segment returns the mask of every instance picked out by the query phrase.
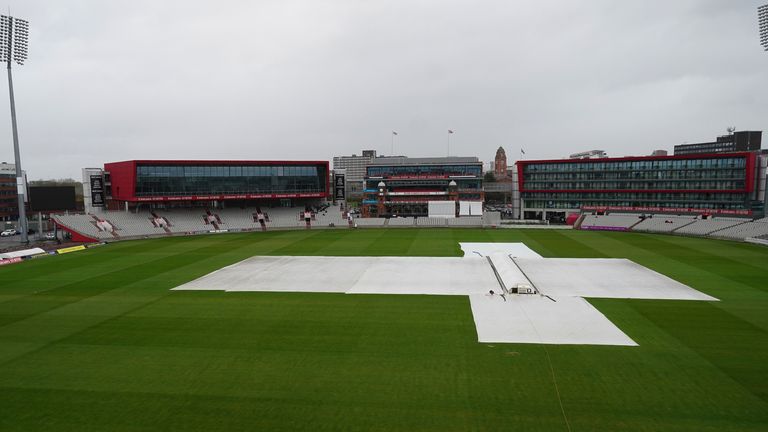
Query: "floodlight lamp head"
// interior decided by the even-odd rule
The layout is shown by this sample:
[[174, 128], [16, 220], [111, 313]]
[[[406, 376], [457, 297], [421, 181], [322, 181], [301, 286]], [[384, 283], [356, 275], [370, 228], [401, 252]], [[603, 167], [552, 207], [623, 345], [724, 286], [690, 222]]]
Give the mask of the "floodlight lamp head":
[[760, 40], [760, 44], [764, 47], [765, 51], [768, 51], [768, 4], [766, 4], [758, 7], [758, 17]]
[[28, 21], [5, 15], [0, 15], [0, 61], [9, 63], [14, 62], [22, 66], [27, 59], [28, 39], [28, 30], [29, 26]]

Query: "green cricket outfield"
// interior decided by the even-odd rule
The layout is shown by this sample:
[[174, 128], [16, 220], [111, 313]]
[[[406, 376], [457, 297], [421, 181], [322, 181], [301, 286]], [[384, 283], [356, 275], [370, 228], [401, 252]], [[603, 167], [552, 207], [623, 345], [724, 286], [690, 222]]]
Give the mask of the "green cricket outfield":
[[[0, 267], [0, 431], [468, 431], [768, 431], [768, 248], [735, 242], [651, 234], [521, 229], [363, 229], [295, 231], [195, 236], [119, 242], [88, 250]], [[653, 300], [589, 299], [591, 303], [637, 343], [637, 347], [479, 343], [466, 296], [357, 295], [309, 293], [170, 291], [177, 286], [254, 255], [390, 256], [460, 256], [459, 242], [521, 242], [545, 257], [617, 257], [629, 259], [721, 300], [717, 302]]]

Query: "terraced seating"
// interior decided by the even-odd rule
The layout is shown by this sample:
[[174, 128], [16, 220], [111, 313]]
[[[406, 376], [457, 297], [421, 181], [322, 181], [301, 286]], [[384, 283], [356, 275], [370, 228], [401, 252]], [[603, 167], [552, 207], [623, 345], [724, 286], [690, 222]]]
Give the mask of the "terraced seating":
[[483, 226], [483, 217], [479, 216], [466, 216], [462, 217], [456, 218], [451, 218], [447, 219], [447, 226], [458, 227], [479, 227]]
[[675, 233], [701, 236], [705, 236], [717, 231], [740, 224], [744, 223], [746, 219], [723, 217], [712, 217], [707, 219], [698, 219], [692, 224], [682, 227], [674, 232], [677, 232]]
[[437, 227], [442, 227], [447, 226], [448, 223], [446, 222], [447, 218], [431, 217], [418, 217], [416, 220], [416, 226]]
[[151, 214], [145, 212], [137, 213], [129, 213], [121, 211], [107, 212], [99, 213], [98, 216], [111, 222], [121, 237], [134, 237], [166, 234], [165, 230], [160, 226], [153, 225], [151, 221]]
[[380, 227], [384, 226], [387, 219], [383, 218], [355, 218], [354, 223], [359, 227]]
[[[145, 214], [138, 218], [134, 215], [126, 216], [118, 212], [100, 213], [96, 220], [93, 215], [84, 214], [62, 215], [58, 215], [54, 217], [60, 224], [70, 228], [75, 231], [89, 237], [99, 239], [110, 239], [116, 236], [123, 237], [140, 236], [154, 234], [158, 229], [160, 234], [164, 232], [161, 228], [154, 228]], [[106, 224], [97, 225], [99, 220], [105, 221], [112, 229], [108, 229]]]
[[263, 209], [270, 219], [266, 223], [267, 229], [272, 228], [278, 228], [282, 229], [287, 228], [305, 228], [306, 224], [304, 220], [299, 218], [299, 214], [302, 209], [298, 208], [268, 208]]
[[581, 229], [614, 229], [618, 230], [627, 229], [640, 222], [640, 214], [610, 214], [608, 215], [586, 215], [581, 225]]
[[712, 233], [713, 238], [714, 237], [738, 240], [743, 240], [747, 238], [765, 238], [768, 234], [768, 218], [755, 220], [755, 221], [737, 225]]
[[99, 229], [94, 223], [94, 219], [88, 215], [61, 215], [56, 217], [56, 218], [60, 224], [67, 226], [82, 234], [93, 238], [102, 239], [108, 239], [114, 236], [110, 233]]
[[175, 210], [162, 210], [154, 212], [159, 216], [165, 219], [169, 223], [168, 228], [173, 233], [206, 232], [215, 229], [212, 225], [205, 223], [203, 219], [204, 211], [195, 209], [191, 210]]
[[415, 225], [414, 218], [410, 217], [400, 217], [396, 218], [390, 218], [389, 221], [388, 226], [413, 226]]
[[692, 223], [697, 219], [693, 216], [674, 216], [659, 214], [647, 218], [632, 228], [633, 231], [664, 233], [668, 233]]
[[482, 217], [484, 225], [499, 225], [501, 222], [501, 213], [497, 211], [485, 211]]
[[[120, 211], [111, 211], [89, 214], [58, 215], [54, 217], [60, 224], [91, 238], [105, 240], [191, 233], [206, 233], [217, 228], [230, 231], [261, 230], [261, 224], [254, 218], [257, 208], [234, 208], [208, 211], [196, 208], [192, 209], [170, 209], [135, 213]], [[639, 214], [611, 214], [607, 215], [586, 215], [582, 227], [601, 229], [615, 228], [643, 232], [670, 233], [712, 237], [744, 241], [748, 238], [768, 239], [768, 217], [752, 221], [743, 218], [713, 217], [702, 219], [692, 216], [663, 215], [657, 214], [641, 220]], [[480, 227], [500, 221], [499, 212], [487, 212], [482, 216], [469, 216], [454, 218], [420, 217], [416, 218], [353, 218], [356, 227]], [[302, 208], [261, 208], [262, 213], [267, 216], [266, 229], [306, 229]], [[339, 208], [331, 206], [323, 209], [313, 216], [312, 227], [331, 227], [345, 228], [350, 224]]]
[[338, 207], [329, 207], [328, 209], [321, 211], [316, 214], [316, 218], [312, 225], [322, 227], [327, 227], [332, 225], [336, 227], [348, 227], [348, 221]]
[[247, 208], [243, 209], [237, 208], [232, 209], [227, 209], [217, 210], [216, 212], [220, 217], [222, 221], [222, 226], [224, 229], [235, 230], [260, 230], [261, 226], [258, 221], [254, 221], [254, 214], [256, 210], [252, 208]]

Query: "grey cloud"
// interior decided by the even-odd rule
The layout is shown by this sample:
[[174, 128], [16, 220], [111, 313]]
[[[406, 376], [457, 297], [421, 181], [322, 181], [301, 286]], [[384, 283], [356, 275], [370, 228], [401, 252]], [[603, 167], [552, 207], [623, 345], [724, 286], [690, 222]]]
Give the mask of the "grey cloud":
[[[500, 144], [512, 158], [524, 147], [527, 159], [560, 157], [579, 150], [603, 148], [613, 155], [642, 154], [679, 143], [711, 139], [731, 124], [743, 129], [765, 129], [768, 57], [758, 46], [756, 8], [760, 1], [696, 0], [627, 2], [607, 1], [300, 1], [67, 1], [19, 0], [11, 3], [11, 11], [31, 22], [30, 62], [14, 70], [24, 165], [31, 178], [77, 176], [81, 167], [134, 158], [326, 159], [372, 147], [389, 154], [391, 130], [399, 130], [395, 152], [415, 156], [445, 154], [448, 128], [457, 130], [451, 139], [452, 154], [475, 155], [490, 161]], [[13, 160], [7, 102], [0, 105], [0, 137], [6, 137], [0, 159]]]

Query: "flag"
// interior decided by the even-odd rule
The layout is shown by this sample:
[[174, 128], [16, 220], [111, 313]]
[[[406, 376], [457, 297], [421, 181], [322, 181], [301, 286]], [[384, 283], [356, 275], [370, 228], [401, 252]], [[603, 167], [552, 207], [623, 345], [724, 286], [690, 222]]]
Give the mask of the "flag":
[[520, 149], [521, 153], [522, 154], [523, 154], [524, 156], [525, 152], [521, 147], [521, 151]]
[[392, 131], [393, 136], [394, 135], [398, 135], [398, 132], [394, 131]]
[[454, 131], [449, 129], [448, 132], [449, 134], [453, 134], [454, 132]]

